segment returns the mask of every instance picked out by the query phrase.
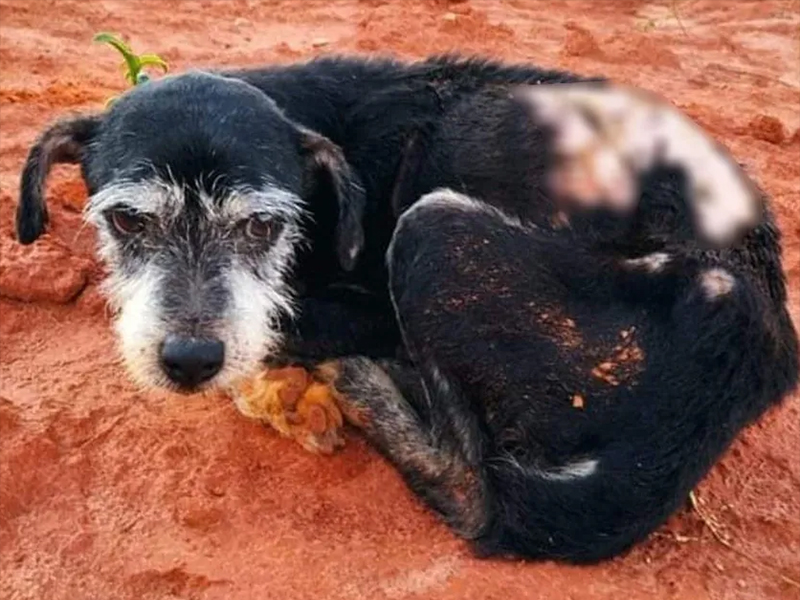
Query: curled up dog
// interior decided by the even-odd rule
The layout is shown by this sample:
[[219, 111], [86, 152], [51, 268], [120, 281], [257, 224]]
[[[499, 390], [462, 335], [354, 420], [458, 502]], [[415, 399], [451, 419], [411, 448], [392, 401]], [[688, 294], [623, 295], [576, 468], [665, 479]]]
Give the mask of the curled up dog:
[[124, 362], [138, 384], [190, 393], [213, 387], [229, 388], [262, 375], [268, 365], [303, 364], [331, 391], [342, 413], [398, 468], [411, 488], [478, 552], [585, 562], [616, 556], [647, 536], [676, 510], [741, 429], [779, 402], [798, 383], [797, 336], [787, 312], [780, 240], [767, 200], [726, 151], [675, 109], [649, 94], [559, 72], [446, 57], [408, 64], [389, 60], [325, 59], [283, 67], [180, 74], [142, 85], [121, 96], [106, 113], [71, 117], [52, 125], [33, 145], [23, 172], [17, 226], [19, 241], [32, 244], [46, 227], [45, 182], [52, 163], [79, 163], [90, 193], [86, 218], [98, 228], [99, 252], [109, 267], [108, 290]]

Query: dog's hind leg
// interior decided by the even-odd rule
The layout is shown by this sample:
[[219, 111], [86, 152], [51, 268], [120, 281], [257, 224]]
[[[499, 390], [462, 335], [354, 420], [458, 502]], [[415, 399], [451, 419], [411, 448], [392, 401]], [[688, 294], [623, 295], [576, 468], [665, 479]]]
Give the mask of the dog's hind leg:
[[351, 357], [323, 364], [318, 371], [322, 378], [331, 382], [337, 392], [338, 403], [348, 421], [363, 431], [372, 444], [396, 466], [411, 489], [421, 497], [462, 537], [475, 540], [484, 530], [486, 525], [487, 500], [480, 460], [481, 441], [475, 416], [457, 408], [463, 404], [458, 392], [439, 376], [424, 368], [419, 370], [406, 363], [393, 360], [372, 360], [360, 357]]
[[[652, 255], [631, 261], [574, 246], [569, 237], [527, 225], [478, 200], [446, 189], [425, 195], [401, 216], [387, 255], [391, 296], [411, 367], [348, 357], [327, 365], [343, 411], [396, 466], [412, 489], [483, 554], [511, 552], [529, 557], [591, 562], [622, 553], [662, 523], [679, 505], [740, 428], [780, 397], [797, 380], [796, 345], [788, 318], [753, 281], [763, 268], [750, 275], [734, 256]], [[597, 377], [595, 369], [625, 332], [633, 339], [625, 358], [613, 359], [624, 368], [617, 383]], [[574, 405], [574, 390], [583, 392], [581, 404]]]
[[[429, 287], [435, 279], [437, 252], [417, 251], [420, 236], [430, 236], [426, 227], [436, 226], [436, 222], [424, 224], [428, 214], [422, 218], [422, 228], [411, 214], [413, 209], [401, 219], [387, 253], [390, 293], [408, 360], [375, 360], [362, 357], [347, 357], [321, 364], [315, 375], [335, 388], [339, 407], [347, 421], [362, 430], [371, 443], [395, 465], [411, 489], [434, 509], [442, 519], [464, 538], [478, 541], [491, 528], [492, 500], [487, 483], [485, 452], [488, 441], [481, 417], [481, 408], [472, 406], [472, 400], [456, 379], [437, 364], [435, 352], [429, 352], [417, 326], [410, 330], [405, 327], [405, 319], [427, 309]], [[489, 212], [487, 219], [495, 224], [500, 232], [518, 225], [498, 211], [475, 202]], [[448, 217], [461, 214], [461, 204], [448, 207]], [[442, 196], [446, 202], [452, 193], [445, 191], [430, 197]], [[458, 328], [458, 321], [445, 314], [447, 322]]]

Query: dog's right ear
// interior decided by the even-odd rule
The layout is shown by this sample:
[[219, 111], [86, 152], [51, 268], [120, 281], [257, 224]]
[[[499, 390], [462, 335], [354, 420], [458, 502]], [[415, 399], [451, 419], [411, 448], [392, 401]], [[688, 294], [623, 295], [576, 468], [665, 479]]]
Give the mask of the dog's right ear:
[[97, 134], [102, 118], [98, 115], [83, 115], [64, 119], [57, 122], [42, 133], [30, 150], [21, 177], [20, 198], [16, 214], [16, 231], [18, 240], [23, 244], [29, 244], [35, 241], [43, 232], [48, 220], [48, 215], [45, 198], [46, 181], [52, 165], [60, 163], [76, 164], [81, 162], [86, 147]]
[[311, 170], [317, 176], [324, 174], [338, 203], [338, 221], [336, 227], [336, 250], [340, 265], [346, 271], [353, 271], [365, 244], [363, 222], [366, 200], [363, 184], [359, 176], [349, 165], [341, 148], [327, 138], [315, 132], [301, 128], [303, 152], [309, 157]]

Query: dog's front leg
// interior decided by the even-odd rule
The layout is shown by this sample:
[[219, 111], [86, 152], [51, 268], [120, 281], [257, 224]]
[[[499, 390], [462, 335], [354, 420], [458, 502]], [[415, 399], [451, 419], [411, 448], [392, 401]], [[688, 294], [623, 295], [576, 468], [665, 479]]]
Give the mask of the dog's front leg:
[[283, 435], [296, 441], [311, 453], [330, 454], [343, 445], [342, 426], [342, 416], [329, 384], [323, 382], [311, 371], [302, 366], [288, 366], [279, 368], [267, 368], [253, 377], [245, 379], [231, 392], [235, 403], [242, 415], [266, 422]]
[[283, 353], [268, 360], [263, 371], [241, 382], [231, 394], [238, 408], [245, 416], [267, 422], [283, 435], [295, 440], [308, 450], [315, 453], [330, 454], [343, 445], [342, 418], [334, 393], [329, 384], [318, 372], [317, 365], [324, 361], [344, 356], [361, 355], [380, 357], [393, 355], [399, 342], [399, 335], [393, 314], [377, 305], [347, 303], [307, 298], [300, 301], [300, 318], [286, 326]]

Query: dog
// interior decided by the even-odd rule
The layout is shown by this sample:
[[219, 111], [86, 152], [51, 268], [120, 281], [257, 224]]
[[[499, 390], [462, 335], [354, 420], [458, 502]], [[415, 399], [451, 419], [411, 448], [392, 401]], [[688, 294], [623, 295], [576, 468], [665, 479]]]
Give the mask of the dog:
[[798, 379], [798, 337], [788, 315], [779, 235], [766, 196], [724, 149], [675, 108], [649, 93], [559, 71], [441, 55], [417, 62], [337, 57], [278, 67], [192, 71], [139, 85], [119, 98], [107, 112], [68, 117], [47, 128], [31, 148], [22, 176], [16, 227], [20, 243], [32, 243], [46, 228], [45, 184], [51, 164], [78, 163], [90, 193], [86, 217], [96, 228], [122, 355], [133, 379], [141, 385], [189, 393], [234, 385], [274, 365], [305, 364], [334, 391], [342, 412], [395, 465], [411, 489], [481, 556], [508, 555], [588, 564], [622, 554], [665, 522], [741, 431], [796, 387]]

